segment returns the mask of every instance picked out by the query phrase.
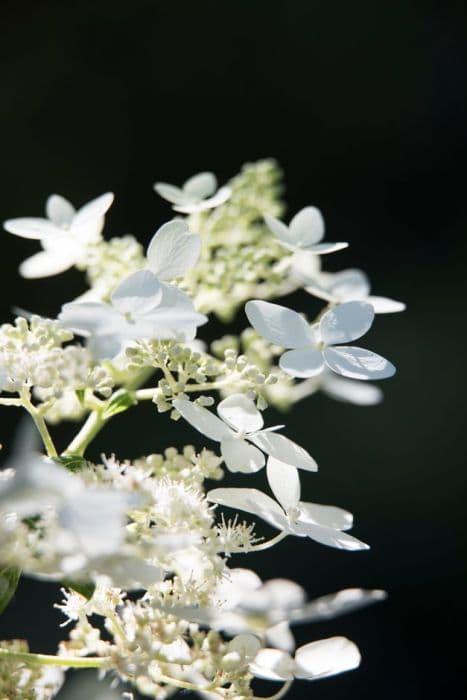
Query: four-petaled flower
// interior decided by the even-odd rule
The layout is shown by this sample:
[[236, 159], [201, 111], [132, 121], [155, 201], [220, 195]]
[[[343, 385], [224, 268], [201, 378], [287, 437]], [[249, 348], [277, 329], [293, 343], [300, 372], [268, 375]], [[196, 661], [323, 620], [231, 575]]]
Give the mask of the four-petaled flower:
[[226, 202], [231, 197], [231, 189], [227, 186], [222, 187], [217, 191], [217, 180], [214, 174], [210, 172], [202, 172], [191, 177], [180, 188], [171, 184], [159, 182], [154, 185], [155, 191], [163, 198], [172, 204], [174, 210], [181, 213], [190, 214], [214, 208]]
[[360, 269], [347, 269], [336, 273], [319, 272], [316, 277], [312, 277], [308, 280], [304, 279], [305, 289], [310, 294], [334, 304], [340, 304], [351, 301], [363, 301], [371, 305], [376, 313], [393, 313], [405, 310], [405, 304], [389, 298], [370, 295], [370, 285], [367, 275]]
[[282, 245], [292, 251], [305, 251], [310, 252], [316, 255], [320, 255], [335, 252], [348, 247], [348, 242], [325, 243], [321, 243], [324, 236], [325, 230], [324, 220], [319, 209], [309, 205], [297, 213], [292, 219], [288, 226], [276, 218], [268, 214], [264, 214], [264, 219], [268, 227]]
[[334, 345], [354, 341], [366, 333], [372, 325], [375, 313], [373, 307], [368, 303], [354, 301], [345, 303], [327, 311], [318, 323], [311, 325], [298, 313], [285, 307], [260, 300], [254, 300], [247, 303], [245, 307], [246, 314], [251, 324], [260, 335], [271, 342], [289, 349], [280, 357], [279, 366], [291, 376], [304, 378], [314, 376], [322, 372], [326, 366], [333, 371], [349, 378], [365, 380], [386, 378], [395, 374], [395, 368], [389, 361], [373, 352], [358, 347], [342, 345]]
[[70, 268], [82, 259], [88, 245], [100, 239], [104, 221], [104, 216], [111, 205], [115, 196], [111, 193], [106, 193], [84, 205], [77, 211], [67, 199], [55, 194], [47, 198], [46, 207], [47, 218], [23, 218], [11, 219], [4, 222], [4, 228], [11, 233], [26, 238], [39, 240], [44, 250], [26, 259], [20, 266], [20, 274], [26, 278], [38, 278], [58, 274]]
[[151, 270], [140, 270], [130, 275], [120, 283], [112, 294], [110, 304], [99, 302], [73, 302], [63, 305], [62, 310], [58, 317], [62, 325], [76, 333], [88, 337], [91, 351], [98, 358], [112, 358], [119, 354], [129, 341], [143, 339], [176, 339], [186, 341], [193, 340], [196, 334], [196, 327], [208, 321], [205, 316], [196, 312], [190, 298], [177, 287], [161, 283]]
[[263, 418], [251, 400], [243, 394], [233, 394], [219, 403], [217, 410], [220, 418], [204, 408], [183, 398], [178, 398], [173, 401], [174, 406], [184, 418], [200, 432], [209, 438], [220, 443], [221, 453], [226, 465], [230, 471], [249, 473], [259, 471], [265, 465], [265, 457], [261, 451], [294, 465], [295, 467], [311, 471], [317, 471], [316, 462], [303, 448], [284, 436], [273, 432], [285, 426], [275, 426], [263, 430]]
[[353, 523], [352, 514], [340, 508], [304, 502], [300, 501], [301, 487], [296, 468], [269, 456], [267, 467], [268, 481], [278, 502], [257, 489], [243, 488], [220, 488], [209, 491], [206, 497], [212, 502], [256, 515], [263, 519], [275, 528], [287, 534], [310, 538], [322, 544], [341, 549], [354, 550], [369, 549], [368, 545], [342, 531], [350, 529]]

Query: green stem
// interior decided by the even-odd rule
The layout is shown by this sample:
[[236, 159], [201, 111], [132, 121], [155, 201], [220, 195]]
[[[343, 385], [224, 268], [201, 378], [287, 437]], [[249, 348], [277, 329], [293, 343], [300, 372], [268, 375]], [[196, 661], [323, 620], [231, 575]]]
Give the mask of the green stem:
[[83, 456], [86, 449], [95, 437], [105, 425], [108, 419], [104, 418], [102, 410], [94, 410], [89, 415], [87, 419], [78, 433], [65, 450], [63, 454]]
[[32, 403], [30, 399], [30, 393], [28, 389], [21, 391], [21, 398], [22, 404], [31, 416], [40, 434], [48, 456], [52, 458], [57, 458], [58, 454], [48, 429], [45, 421], [43, 417], [36, 407]]
[[7, 649], [0, 648], [0, 658], [9, 658], [27, 663], [44, 665], [61, 666], [71, 668], [100, 668], [108, 661], [108, 657], [63, 657], [52, 655], [31, 653], [27, 652], [18, 652]]

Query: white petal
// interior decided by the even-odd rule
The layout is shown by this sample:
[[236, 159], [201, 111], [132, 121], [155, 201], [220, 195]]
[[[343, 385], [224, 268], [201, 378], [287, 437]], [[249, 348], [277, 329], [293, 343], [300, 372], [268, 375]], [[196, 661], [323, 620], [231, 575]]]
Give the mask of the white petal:
[[101, 220], [104, 215], [110, 207], [114, 199], [113, 193], [108, 192], [92, 200], [83, 206], [77, 211], [72, 223], [72, 228], [79, 228], [95, 222]]
[[280, 530], [287, 530], [287, 521], [283, 512], [279, 505], [272, 499], [262, 492], [256, 489], [238, 488], [218, 488], [208, 492], [206, 497], [210, 501], [222, 505], [247, 512], [263, 519], [274, 527]]
[[[263, 602], [263, 610], [266, 603], [269, 609], [269, 613], [288, 611], [302, 605], [305, 601], [306, 595], [304, 589], [295, 582], [288, 579], [276, 578], [268, 581], [258, 590], [254, 593], [258, 596], [262, 594]], [[249, 600], [248, 598], [246, 607], [250, 610]], [[258, 605], [258, 609], [262, 609]]]
[[65, 271], [74, 265], [75, 260], [73, 255], [65, 250], [52, 252], [46, 251], [40, 252], [26, 259], [20, 264], [19, 269], [21, 276], [27, 279], [36, 279], [55, 275]]
[[315, 376], [321, 373], [325, 367], [322, 352], [313, 348], [298, 349], [289, 350], [282, 354], [279, 361], [279, 365], [283, 371], [291, 376], [299, 378], [307, 378]]
[[197, 264], [201, 250], [201, 240], [198, 235], [190, 233], [188, 227], [184, 221], [178, 220], [173, 220], [161, 226], [152, 239], [147, 251], [148, 268], [162, 280], [169, 280], [183, 275]]
[[255, 447], [249, 444], [241, 438], [232, 435], [228, 435], [221, 440], [221, 453], [227, 467], [232, 472], [253, 473], [258, 471], [265, 465], [265, 459], [263, 454]]
[[180, 204], [188, 201], [188, 197], [185, 195], [181, 189], [177, 187], [167, 183], [155, 183], [154, 188], [157, 193], [164, 199], [169, 202], [173, 204]]
[[112, 305], [122, 314], [134, 314], [135, 317], [142, 316], [160, 305], [162, 297], [162, 290], [161, 285], [156, 276], [149, 270], [139, 270], [126, 277], [117, 287], [112, 294], [111, 299]]
[[348, 242], [337, 242], [331, 243], [323, 243], [311, 246], [307, 249], [311, 252], [316, 255], [321, 255], [328, 254], [342, 250], [349, 246]]
[[350, 342], [360, 337], [366, 333], [372, 325], [374, 318], [374, 311], [372, 305], [358, 301], [351, 301], [337, 306], [324, 314], [319, 325], [320, 334], [323, 341], [326, 345], [331, 345]]
[[58, 227], [64, 227], [70, 225], [76, 213], [73, 205], [66, 199], [60, 195], [54, 194], [49, 196], [46, 203], [46, 213], [48, 218]]
[[84, 302], [82, 303], [73, 302], [62, 305], [62, 312], [58, 315], [58, 319], [63, 327], [67, 328], [81, 335], [87, 335], [99, 332], [111, 334], [117, 328], [121, 328], [121, 316], [117, 311], [107, 304], [96, 302]]
[[343, 637], [332, 637], [307, 644], [297, 649], [295, 656], [295, 663], [296, 667], [295, 674], [296, 678], [309, 679], [316, 679], [323, 678], [334, 675], [357, 668], [360, 664], [361, 658], [358, 648], [354, 643]]
[[333, 348], [327, 348], [324, 352], [324, 358], [328, 367], [335, 372], [342, 375], [353, 379], [370, 380], [387, 378], [393, 376], [395, 372], [395, 368], [389, 361], [375, 353], [358, 347], [346, 346], [340, 346]]
[[332, 618], [340, 615], [349, 613], [362, 607], [384, 600], [388, 596], [383, 590], [368, 590], [357, 588], [352, 589], [346, 589], [333, 594], [323, 596], [307, 603], [293, 611], [290, 615], [290, 621], [295, 624], [300, 623], [315, 622]]
[[295, 647], [295, 640], [291, 632], [288, 621], [283, 621], [267, 629], [265, 634], [266, 642], [272, 646], [283, 651], [292, 652]]
[[325, 232], [324, 220], [320, 210], [313, 206], [309, 206], [301, 210], [294, 216], [289, 225], [290, 232], [292, 235], [293, 242], [296, 246], [303, 247], [308, 247], [313, 246], [321, 241]]
[[127, 495], [122, 492], [102, 490], [86, 490], [69, 500], [59, 513], [59, 519], [62, 526], [74, 534], [83, 550], [88, 556], [97, 556], [109, 554], [118, 550], [125, 536], [126, 513], [129, 507]]
[[335, 298], [341, 302], [360, 300], [369, 302], [366, 298], [370, 292], [370, 285], [366, 274], [361, 270], [354, 268], [350, 268], [334, 274], [329, 275], [328, 287]]
[[215, 208], [226, 202], [230, 198], [232, 193], [230, 188], [226, 186], [219, 189], [217, 193], [211, 197], [198, 202], [179, 204], [173, 207], [174, 210], [180, 213], [190, 214]]
[[123, 334], [116, 332], [109, 335], [92, 335], [86, 344], [90, 352], [93, 357], [100, 360], [107, 359], [112, 359], [121, 353], [130, 339], [125, 337]]
[[308, 346], [312, 343], [313, 337], [309, 325], [305, 319], [296, 312], [280, 305], [258, 300], [246, 302], [245, 312], [251, 324], [259, 334], [269, 341], [285, 348], [300, 348]]
[[215, 175], [211, 172], [202, 172], [193, 176], [186, 181], [183, 186], [183, 192], [191, 198], [195, 200], [202, 200], [214, 194], [217, 188], [217, 181]]
[[299, 536], [307, 536], [320, 544], [350, 551], [367, 550], [369, 546], [356, 538], [346, 533], [336, 529], [322, 526], [303, 521], [295, 522], [293, 532]]
[[373, 306], [375, 313], [392, 313], [404, 311], [406, 307], [404, 303], [388, 298], [377, 296], [370, 296], [365, 300]]
[[274, 432], [262, 431], [248, 438], [258, 446], [258, 447], [272, 457], [289, 465], [309, 471], [317, 471], [318, 467], [315, 461], [307, 451], [294, 442], [283, 435]]
[[276, 498], [286, 512], [293, 508], [299, 503], [301, 489], [297, 468], [278, 460], [273, 457], [269, 457], [267, 464], [267, 474], [268, 482], [273, 493]]
[[227, 426], [215, 415], [208, 410], [186, 399], [178, 398], [173, 401], [174, 406], [187, 422], [188, 422], [200, 432], [209, 438], [215, 441], [220, 442], [228, 432]]
[[228, 651], [231, 652], [233, 651], [238, 653], [241, 657], [243, 661], [250, 663], [256, 656], [261, 647], [261, 644], [257, 637], [251, 634], [239, 634], [232, 639], [228, 644]]
[[334, 302], [338, 301], [333, 295], [332, 293], [328, 291], [324, 288], [319, 285], [319, 281], [314, 281], [310, 284], [307, 284], [304, 288], [306, 292], [320, 299], [330, 302]]
[[305, 502], [299, 502], [300, 512], [299, 520], [340, 530], [347, 530], [351, 528], [353, 524], [353, 515], [349, 512], [338, 507]]
[[46, 219], [40, 218], [17, 218], [5, 221], [3, 225], [6, 230], [11, 233], [27, 239], [37, 239], [39, 240], [48, 235], [57, 235], [57, 227], [52, 223]]
[[239, 432], [244, 432], [248, 433], [260, 430], [263, 426], [264, 422], [261, 414], [256, 407], [253, 401], [243, 394], [237, 394], [231, 395], [219, 403], [217, 410], [219, 415], [230, 427]]
[[282, 222], [278, 219], [266, 213], [263, 218], [267, 226], [274, 235], [282, 242], [290, 246], [293, 244], [293, 237], [287, 225]]
[[288, 653], [277, 649], [266, 648], [259, 651], [254, 661], [250, 666], [250, 672], [257, 677], [274, 681], [281, 681], [292, 680], [294, 677], [295, 663]]
[[337, 400], [350, 402], [356, 405], [365, 406], [374, 405], [380, 403], [383, 397], [383, 393], [378, 386], [351, 379], [348, 379], [330, 372], [326, 371], [326, 377], [323, 376], [321, 390], [329, 396]]

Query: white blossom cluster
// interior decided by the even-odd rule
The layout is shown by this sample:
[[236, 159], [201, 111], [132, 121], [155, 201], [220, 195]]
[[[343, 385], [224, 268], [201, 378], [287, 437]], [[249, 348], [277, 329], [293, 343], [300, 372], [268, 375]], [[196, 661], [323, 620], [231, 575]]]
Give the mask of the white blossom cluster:
[[[240, 174], [219, 188], [213, 173], [198, 173], [180, 186], [157, 182], [154, 190], [172, 205], [174, 216], [157, 229], [146, 250], [131, 236], [103, 240], [104, 217], [114, 198], [108, 192], [76, 210], [63, 196], [53, 195], [46, 202], [46, 218], [9, 219], [3, 226], [10, 233], [38, 241], [42, 249], [23, 262], [19, 272], [30, 279], [61, 273], [73, 266], [85, 272], [89, 288], [77, 299], [65, 302], [53, 320], [34, 315], [0, 326], [0, 405], [25, 409], [29, 416], [0, 475], [0, 614], [10, 602], [21, 574], [63, 583], [63, 601], [57, 605], [72, 628], [54, 656], [31, 652], [23, 640], [0, 641], [0, 698], [40, 700], [55, 697], [63, 681], [63, 668], [95, 668], [147, 696], [164, 700], [179, 689], [193, 690], [208, 698], [255, 698], [255, 677], [282, 684], [269, 700], [279, 700], [295, 680], [316, 680], [358, 667], [361, 655], [354, 643], [343, 637], [315, 640], [297, 648], [291, 627], [333, 617], [385, 598], [382, 590], [347, 589], [312, 601], [298, 584], [280, 577], [264, 582], [253, 570], [231, 566], [231, 557], [267, 550], [291, 535], [350, 552], [369, 548], [351, 533], [353, 515], [341, 507], [301, 501], [301, 482], [319, 467], [307, 448], [289, 439], [285, 425], [271, 425], [265, 412], [270, 404], [283, 409], [319, 390], [332, 397], [365, 406], [382, 400], [380, 388], [368, 382], [390, 377], [396, 370], [387, 359], [354, 343], [370, 330], [376, 314], [403, 311], [402, 303], [371, 295], [367, 276], [356, 268], [333, 274], [321, 271], [321, 256], [339, 251], [349, 244], [324, 242], [324, 220], [317, 207], [305, 206], [287, 225], [278, 218], [282, 213], [280, 173], [273, 160], [246, 165]], [[138, 455], [124, 462], [111, 455], [94, 464], [85, 455], [94, 438], [113, 417], [147, 401], [158, 420], [182, 420], [209, 441], [206, 448], [167, 447], [162, 454]], [[196, 337], [212, 312], [226, 323], [243, 307], [249, 324], [239, 335], [228, 335], [206, 344]], [[315, 319], [269, 300], [302, 288], [327, 304]], [[248, 475], [264, 470], [264, 489], [229, 486], [206, 489], [206, 479], [220, 481], [227, 473]], [[81, 423], [70, 443], [59, 451], [50, 429], [63, 419]], [[255, 533], [256, 520], [276, 531], [268, 540]]]

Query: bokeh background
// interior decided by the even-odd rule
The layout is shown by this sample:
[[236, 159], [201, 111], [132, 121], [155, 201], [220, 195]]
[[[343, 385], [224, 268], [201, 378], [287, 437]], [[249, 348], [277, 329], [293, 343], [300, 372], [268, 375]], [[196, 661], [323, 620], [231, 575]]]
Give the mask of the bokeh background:
[[[465, 675], [465, 648], [457, 641], [465, 626], [466, 477], [461, 442], [464, 432], [465, 297], [466, 207], [465, 203], [467, 11], [465, 2], [294, 0], [215, 1], [103, 0], [24, 2], [2, 6], [0, 117], [0, 218], [41, 214], [47, 194], [57, 191], [79, 204], [109, 189], [117, 194], [105, 228], [114, 235], [132, 232], [146, 243], [170, 211], [151, 189], [155, 179], [178, 183], [199, 170], [215, 170], [221, 182], [235, 174], [243, 162], [273, 155], [285, 169], [289, 214], [310, 203], [323, 209], [330, 240], [350, 240], [351, 248], [326, 260], [328, 270], [358, 265], [369, 272], [376, 292], [407, 301], [407, 313], [378, 318], [366, 344], [395, 362], [399, 374], [384, 384], [385, 402], [376, 408], [358, 408], [315, 397], [297, 406], [286, 419], [289, 435], [308, 447], [321, 465], [320, 473], [305, 479], [305, 499], [344, 505], [356, 514], [355, 534], [373, 545], [368, 553], [343, 553], [291, 538], [254, 563], [264, 578], [281, 575], [296, 579], [314, 596], [351, 586], [382, 587], [390, 592], [387, 603], [325, 624], [296, 628], [299, 642], [336, 634], [346, 634], [360, 645], [364, 660], [358, 671], [312, 685], [296, 683], [290, 698], [428, 699], [447, 691], [458, 698]], [[72, 272], [44, 281], [21, 281], [16, 267], [35, 245], [4, 233], [1, 240], [2, 268], [1, 320], [10, 320], [12, 304], [50, 315], [84, 288], [80, 274]], [[62, 619], [51, 607], [59, 596], [57, 587], [23, 580], [12, 605], [0, 620], [0, 638], [28, 635], [33, 651], [52, 651], [65, 631], [57, 628]], [[162, 417], [159, 429], [146, 407], [118, 418], [93, 448], [131, 457], [180, 441], [182, 428]], [[18, 416], [15, 410], [0, 409], [0, 442], [8, 443]], [[319, 306], [309, 297], [295, 296], [294, 303], [311, 313]], [[182, 438], [202, 446], [189, 428]]]

